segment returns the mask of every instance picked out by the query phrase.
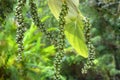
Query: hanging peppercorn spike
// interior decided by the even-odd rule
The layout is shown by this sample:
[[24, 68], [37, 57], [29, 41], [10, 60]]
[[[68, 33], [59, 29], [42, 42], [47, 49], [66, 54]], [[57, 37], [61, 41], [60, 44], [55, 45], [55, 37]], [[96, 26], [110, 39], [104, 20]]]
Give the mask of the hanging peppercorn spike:
[[17, 61], [20, 62], [22, 61], [22, 54], [24, 49], [23, 48], [23, 40], [25, 29], [24, 16], [23, 18], [22, 10], [24, 6], [26, 0], [18, 0], [18, 4], [16, 8], [16, 13], [15, 14], [18, 26], [17, 29], [16, 42], [18, 45], [18, 54]]
[[85, 74], [87, 73], [87, 70], [91, 68], [92, 65], [93, 67], [93, 63], [95, 55], [95, 49], [93, 45], [91, 39], [90, 41], [91, 37], [91, 33], [90, 35], [91, 27], [91, 25], [88, 19], [86, 18], [83, 20], [85, 25], [84, 32], [86, 42], [88, 49], [88, 60], [86, 64], [85, 63], [83, 70], [82, 68], [82, 73]]
[[51, 43], [55, 45], [56, 45], [56, 41], [54, 37], [55, 36], [50, 33], [50, 31], [49, 33], [45, 27], [44, 22], [43, 24], [39, 18], [37, 10], [37, 6], [36, 5], [33, 1], [34, 0], [30, 0], [29, 4], [30, 6], [30, 11], [33, 21], [37, 27], [42, 31], [40, 32], [43, 32], [45, 36], [46, 36], [48, 40], [50, 40]]
[[61, 80], [60, 75], [61, 66], [62, 60], [64, 56], [64, 52], [65, 40], [64, 27], [66, 23], [65, 20], [65, 16], [66, 16], [68, 12], [68, 8], [66, 2], [63, 2], [61, 11], [59, 17], [59, 28], [58, 39], [57, 44], [58, 42], [57, 49], [58, 49], [55, 59], [54, 66], [55, 70], [54, 68], [55, 71], [54, 76], [54, 80]]

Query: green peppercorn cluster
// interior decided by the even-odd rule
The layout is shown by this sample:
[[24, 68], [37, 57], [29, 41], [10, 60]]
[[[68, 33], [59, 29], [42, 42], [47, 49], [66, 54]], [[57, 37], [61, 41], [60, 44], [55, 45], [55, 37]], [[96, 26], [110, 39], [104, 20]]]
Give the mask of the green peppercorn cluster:
[[86, 65], [85, 63], [84, 69], [83, 67], [82, 72], [83, 74], [87, 73], [87, 70], [93, 65], [93, 61], [95, 56], [95, 49], [90, 39], [91, 39], [91, 34], [90, 33], [91, 29], [91, 25], [88, 19], [86, 17], [84, 21], [85, 26], [84, 31], [85, 38], [88, 49], [88, 55], [89, 53], [88, 57], [88, 61]]
[[60, 69], [61, 71], [60, 65], [62, 62], [62, 61], [64, 54], [64, 47], [65, 41], [64, 28], [66, 22], [65, 21], [65, 16], [66, 16], [68, 12], [68, 8], [66, 3], [65, 2], [62, 4], [62, 8], [61, 11], [59, 15], [59, 28], [58, 39], [57, 44], [58, 42], [57, 47], [58, 53], [56, 55], [54, 64], [55, 72], [54, 80], [60, 80]]
[[25, 29], [25, 27], [24, 18], [22, 14], [22, 10], [24, 6], [25, 0], [18, 0], [18, 4], [16, 8], [16, 15], [15, 13], [16, 17], [16, 20], [18, 24], [17, 30], [16, 41], [17, 45], [18, 43], [18, 55], [17, 59], [18, 61], [22, 61], [22, 53], [24, 49], [23, 48], [23, 40]]
[[52, 42], [53, 42], [53, 38], [54, 39], [52, 34], [51, 36], [51, 33], [46, 30], [44, 23], [41, 22], [38, 15], [37, 11], [37, 7], [35, 3], [34, 4], [33, 0], [30, 0], [29, 6], [30, 4], [30, 10], [32, 18], [36, 26], [39, 27], [39, 28], [41, 31], [42, 32], [46, 35], [47, 39], [51, 41]]

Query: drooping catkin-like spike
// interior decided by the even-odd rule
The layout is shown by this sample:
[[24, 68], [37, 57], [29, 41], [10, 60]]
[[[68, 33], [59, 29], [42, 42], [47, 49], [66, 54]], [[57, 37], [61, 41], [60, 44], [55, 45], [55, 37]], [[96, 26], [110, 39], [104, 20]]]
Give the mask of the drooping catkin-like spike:
[[17, 58], [18, 62], [21, 62], [22, 60], [22, 54], [24, 49], [23, 48], [23, 40], [25, 29], [25, 27], [24, 18], [22, 14], [22, 10], [24, 6], [26, 0], [18, 0], [18, 3], [16, 9], [16, 13], [15, 13], [18, 26], [17, 29], [16, 42], [18, 45], [18, 57]]
[[44, 22], [43, 24], [39, 18], [37, 10], [37, 6], [36, 5], [33, 1], [34, 0], [30, 0], [29, 4], [30, 6], [30, 12], [34, 23], [41, 31], [42, 32], [44, 33], [48, 40], [50, 40], [51, 43], [55, 45], [56, 45], [56, 41], [53, 35], [49, 32], [47, 30], [45, 27]]
[[91, 33], [90, 35], [91, 27], [91, 25], [88, 19], [86, 17], [84, 21], [85, 26], [84, 31], [85, 38], [88, 49], [88, 60], [86, 64], [84, 66], [82, 70], [82, 73], [85, 74], [86, 74], [88, 69], [90, 69], [93, 64], [93, 62], [95, 55], [95, 49], [93, 45], [91, 39], [90, 41], [91, 37]]
[[62, 4], [62, 8], [61, 11], [59, 15], [59, 28], [58, 39], [57, 43], [58, 43], [57, 47], [58, 51], [55, 58], [54, 67], [55, 71], [54, 76], [54, 80], [61, 80], [60, 77], [60, 73], [62, 60], [64, 55], [64, 47], [65, 41], [64, 28], [66, 22], [65, 21], [65, 16], [66, 16], [68, 12], [68, 8], [66, 3], [65, 2]]

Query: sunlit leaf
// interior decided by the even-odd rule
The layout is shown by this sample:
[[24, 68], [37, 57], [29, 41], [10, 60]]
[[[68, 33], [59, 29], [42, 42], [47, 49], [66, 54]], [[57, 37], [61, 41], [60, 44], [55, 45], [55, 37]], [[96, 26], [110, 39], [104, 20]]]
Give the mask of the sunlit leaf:
[[78, 19], [74, 21], [75, 22], [70, 23], [65, 26], [65, 34], [68, 40], [73, 47], [74, 48], [76, 48], [74, 49], [78, 52], [77, 53], [86, 58], [88, 57], [88, 52], [87, 47], [85, 43], [85, 40], [83, 32], [83, 23]]
[[42, 18], [41, 21], [43, 22], [47, 20], [50, 16], [46, 16]]
[[15, 60], [15, 57], [17, 56], [11, 56], [8, 61], [7, 64], [7, 66], [10, 66], [14, 64]]
[[[79, 3], [79, 0], [66, 0], [66, 1], [68, 5], [69, 10], [67, 16], [65, 18], [67, 23], [66, 24], [65, 29], [65, 33], [66, 37], [72, 46], [76, 51], [78, 54], [86, 58], [88, 57], [88, 52], [87, 47], [85, 43], [85, 40], [83, 32], [83, 27], [84, 27], [82, 19], [84, 18], [80, 12], [78, 7]], [[50, 9], [53, 14], [58, 21], [60, 11], [61, 11], [62, 0], [49, 0], [48, 3]]]
[[[83, 17], [80, 12], [78, 7], [79, 5], [79, 0], [66, 0], [66, 1], [68, 5], [69, 10], [67, 15], [66, 18], [67, 23], [69, 23], [76, 19], [78, 14], [82, 17]], [[61, 12], [62, 0], [49, 0], [48, 3], [50, 9], [53, 14], [58, 21], [60, 10]]]

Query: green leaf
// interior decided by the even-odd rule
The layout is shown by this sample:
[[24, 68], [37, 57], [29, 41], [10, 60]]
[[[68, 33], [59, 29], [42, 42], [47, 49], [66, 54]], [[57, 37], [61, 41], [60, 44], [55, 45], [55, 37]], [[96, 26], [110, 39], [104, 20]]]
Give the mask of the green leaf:
[[[65, 18], [66, 20], [65, 32], [66, 38], [67, 38], [69, 42], [79, 55], [80, 55], [86, 58], [88, 57], [88, 51], [86, 43], [85, 45], [85, 40], [83, 32], [83, 27], [84, 27], [83, 23], [82, 19], [83, 21], [84, 15], [83, 17], [79, 10], [78, 6], [79, 4], [79, 0], [66, 0], [66, 1], [68, 5], [68, 9], [69, 7], [68, 13]], [[62, 0], [49, 0], [48, 3], [50, 9], [53, 14], [58, 21], [60, 11], [61, 11]]]
[[78, 19], [77, 19], [71, 23], [67, 24], [65, 27], [65, 33], [66, 37], [72, 46], [76, 51], [78, 54], [86, 58], [88, 57], [88, 51], [86, 43], [85, 45], [85, 40], [83, 32], [83, 26], [84, 26], [82, 21]]
[[[68, 8], [69, 8], [67, 16], [65, 18], [67, 23], [69, 23], [76, 19], [78, 14], [82, 17], [83, 17], [79, 10], [78, 5], [79, 7], [79, 0], [66, 0], [67, 4], [68, 4]], [[48, 3], [50, 9], [53, 14], [58, 21], [59, 18], [59, 14], [61, 10], [62, 2], [62, 0], [49, 0]]]
[[46, 15], [48, 16], [43, 17], [41, 20], [41, 22], [45, 22], [50, 16]]

